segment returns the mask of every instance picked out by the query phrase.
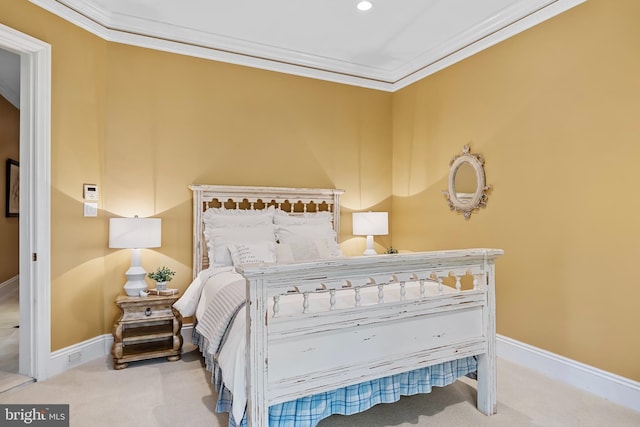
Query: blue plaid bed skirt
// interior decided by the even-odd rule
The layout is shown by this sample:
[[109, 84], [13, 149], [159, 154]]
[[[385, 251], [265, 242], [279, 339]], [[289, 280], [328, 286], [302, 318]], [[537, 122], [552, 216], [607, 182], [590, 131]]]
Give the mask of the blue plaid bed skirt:
[[[422, 393], [430, 393], [433, 386], [445, 386], [454, 382], [459, 378], [477, 371], [477, 357], [467, 357], [432, 366], [361, 383], [322, 393], [317, 394], [278, 404], [269, 407], [269, 427], [313, 427], [321, 420], [334, 414], [350, 415], [362, 412], [380, 403], [390, 403], [398, 401], [401, 396], [406, 396]], [[216, 411], [231, 413], [232, 394], [222, 383], [220, 375], [213, 375], [219, 395]], [[229, 427], [246, 427], [247, 423], [246, 412], [239, 426], [234, 422], [233, 416], [229, 416]]]

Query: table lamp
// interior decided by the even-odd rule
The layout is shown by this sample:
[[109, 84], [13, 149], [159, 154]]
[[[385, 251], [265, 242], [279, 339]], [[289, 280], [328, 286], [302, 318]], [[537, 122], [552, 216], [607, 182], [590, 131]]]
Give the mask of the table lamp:
[[373, 235], [388, 235], [388, 212], [364, 212], [356, 213], [354, 212], [352, 217], [353, 221], [353, 235], [366, 235], [366, 248], [363, 255], [375, 255], [377, 254], [373, 247]]
[[131, 265], [125, 274], [128, 280], [124, 286], [124, 290], [128, 296], [139, 296], [141, 291], [146, 290], [147, 286], [145, 280], [146, 272], [141, 265], [141, 248], [156, 248], [161, 246], [161, 218], [138, 218], [137, 216], [133, 218], [110, 218], [109, 229], [109, 248], [125, 248], [132, 249], [131, 261]]

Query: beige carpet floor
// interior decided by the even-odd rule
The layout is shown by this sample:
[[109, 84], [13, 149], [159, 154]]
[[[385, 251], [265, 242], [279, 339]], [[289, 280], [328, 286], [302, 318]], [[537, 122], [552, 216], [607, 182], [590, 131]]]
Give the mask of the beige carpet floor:
[[18, 361], [19, 309], [18, 302], [19, 294], [17, 281], [13, 284], [0, 287], [0, 371], [14, 373], [18, 373]]
[[0, 287], [0, 392], [4, 391], [25, 383], [33, 381], [32, 378], [17, 374], [19, 371], [19, 290], [18, 281], [14, 281], [13, 283]]
[[[46, 404], [65, 403], [70, 405], [70, 425], [76, 427], [92, 426], [143, 427], [168, 426], [215, 427], [228, 425], [228, 415], [214, 413], [216, 393], [210, 382], [210, 373], [204, 369], [202, 359], [193, 346], [185, 345], [185, 352], [181, 361], [167, 362], [163, 359], [131, 363], [127, 369], [117, 371], [113, 370], [109, 359], [94, 360], [42, 382], [26, 384], [0, 394], [0, 404]], [[498, 364], [498, 414], [487, 418], [475, 409], [475, 381], [466, 378], [444, 388], [435, 388], [431, 394], [405, 397], [393, 404], [378, 405], [363, 413], [347, 417], [335, 415], [322, 421], [319, 427], [448, 426], [574, 426], [585, 427], [640, 426], [640, 414], [590, 394], [551, 380], [530, 370], [499, 359]]]

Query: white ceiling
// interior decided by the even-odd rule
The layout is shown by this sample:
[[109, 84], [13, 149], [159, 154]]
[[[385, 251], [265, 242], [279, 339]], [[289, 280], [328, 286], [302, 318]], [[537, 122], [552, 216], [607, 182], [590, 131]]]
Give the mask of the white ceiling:
[[370, 0], [374, 7], [365, 13], [356, 9], [357, 0], [58, 0], [29, 0], [35, 4], [107, 40], [326, 80], [389, 91], [394, 91], [465, 58], [581, 3], [586, 0]]

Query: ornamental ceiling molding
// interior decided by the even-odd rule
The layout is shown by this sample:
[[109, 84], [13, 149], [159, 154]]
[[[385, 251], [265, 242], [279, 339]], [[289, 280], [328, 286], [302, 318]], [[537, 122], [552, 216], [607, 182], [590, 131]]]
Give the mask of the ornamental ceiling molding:
[[86, 0], [29, 0], [33, 3], [66, 20], [108, 41], [273, 71], [390, 92], [394, 92], [555, 16], [587, 0], [529, 0], [519, 2], [517, 6], [508, 8], [502, 15], [496, 16], [476, 28], [471, 29], [391, 72], [353, 64], [346, 64], [340, 61], [272, 47], [220, 37], [202, 31], [156, 22], [105, 10]]

